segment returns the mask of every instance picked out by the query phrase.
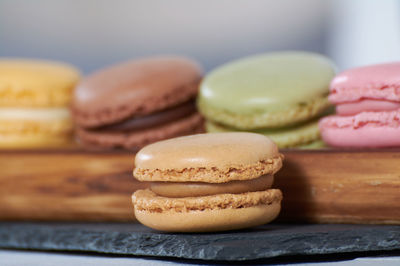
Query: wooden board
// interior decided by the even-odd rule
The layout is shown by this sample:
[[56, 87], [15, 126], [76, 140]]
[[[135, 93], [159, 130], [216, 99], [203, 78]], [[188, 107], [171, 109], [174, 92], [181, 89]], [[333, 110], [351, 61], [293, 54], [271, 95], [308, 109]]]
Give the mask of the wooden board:
[[281, 219], [288, 221], [302, 221], [324, 223], [357, 223], [400, 224], [400, 151], [378, 151], [374, 150], [366, 151], [293, 151], [285, 153], [286, 158], [282, 169], [277, 175], [275, 186], [282, 189], [284, 196]]
[[132, 172], [134, 164], [134, 154], [125, 152], [112, 153], [87, 152], [76, 150], [54, 151], [26, 151], [4, 152], [0, 153], [0, 219], [5, 220], [61, 220], [84, 221], [127, 221], [134, 220], [133, 211], [130, 196], [133, 191], [144, 186], [132, 177]]
[[[0, 220], [87, 221], [134, 221], [130, 197], [136, 189], [145, 187], [145, 184], [135, 181], [132, 176], [134, 157], [132, 152], [120, 151], [106, 152], [90, 151], [74, 150], [22, 151], [4, 151], [0, 153]], [[283, 152], [285, 156], [284, 167], [277, 175], [274, 186], [281, 189], [284, 195], [280, 220], [294, 222], [400, 224], [400, 150], [343, 151], [339, 150], [319, 150], [313, 151], [289, 150]]]

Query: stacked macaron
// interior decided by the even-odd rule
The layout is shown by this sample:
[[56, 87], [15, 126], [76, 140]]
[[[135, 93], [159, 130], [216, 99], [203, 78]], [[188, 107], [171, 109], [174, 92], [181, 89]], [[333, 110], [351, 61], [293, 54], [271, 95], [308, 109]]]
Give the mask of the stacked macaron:
[[362, 67], [351, 69], [340, 74], [335, 77], [331, 84], [330, 91], [329, 100], [336, 105], [336, 109], [337, 115], [326, 117], [320, 121], [321, 134], [324, 141], [331, 146], [338, 147], [400, 147], [400, 63], [389, 63]]
[[259, 134], [232, 132], [230, 133], [200, 134], [161, 141], [147, 146], [138, 152], [135, 159], [134, 175], [137, 180], [150, 182], [150, 189], [136, 191], [132, 197], [134, 208], [135, 216], [142, 224], [158, 230], [182, 232], [197, 232], [231, 230], [264, 224], [274, 219], [279, 214], [282, 195], [280, 189], [271, 189], [275, 173], [282, 167], [283, 156], [279, 153], [277, 146], [268, 138]]
[[72, 143], [73, 123], [68, 109], [72, 96], [72, 91], [79, 79], [79, 72], [73, 67], [63, 63], [50, 61], [4, 58], [0, 60], [0, 148], [22, 148], [64, 146]]
[[203, 120], [196, 110], [194, 100], [197, 94], [202, 72], [198, 64], [192, 60], [184, 57], [172, 56], [161, 56], [135, 60], [114, 65], [105, 69], [100, 70], [86, 77], [76, 88], [72, 110], [78, 127], [77, 134], [81, 142], [86, 146], [110, 148], [115, 147], [121, 147], [129, 149], [137, 149], [149, 143], [163, 139], [195, 133], [203, 131]]
[[208, 132], [245, 131], [251, 131], [268, 136], [280, 147], [291, 147], [318, 146], [321, 142], [319, 138], [318, 118], [328, 112], [330, 107], [328, 100], [329, 84], [335, 73], [333, 65], [330, 60], [323, 56], [317, 54], [305, 52], [278, 52], [253, 56], [228, 63], [216, 69], [207, 75], [201, 85], [198, 101], [199, 110], [207, 119], [206, 127]]

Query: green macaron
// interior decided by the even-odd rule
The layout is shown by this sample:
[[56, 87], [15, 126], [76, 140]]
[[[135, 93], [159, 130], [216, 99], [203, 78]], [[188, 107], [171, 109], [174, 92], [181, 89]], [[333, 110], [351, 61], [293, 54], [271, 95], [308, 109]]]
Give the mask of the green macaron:
[[306, 52], [287, 51], [256, 55], [240, 59], [223, 65], [210, 72], [201, 83], [198, 99], [198, 108], [208, 121], [207, 126], [209, 131], [213, 131], [217, 128], [231, 131], [242, 130], [262, 133], [268, 136], [272, 136], [276, 139], [286, 139], [289, 141], [276, 141], [280, 147], [291, 147], [305, 145], [318, 140], [319, 136], [318, 128], [314, 119], [326, 111], [330, 106], [327, 98], [329, 91], [329, 84], [335, 73], [335, 67], [329, 59], [319, 54]]

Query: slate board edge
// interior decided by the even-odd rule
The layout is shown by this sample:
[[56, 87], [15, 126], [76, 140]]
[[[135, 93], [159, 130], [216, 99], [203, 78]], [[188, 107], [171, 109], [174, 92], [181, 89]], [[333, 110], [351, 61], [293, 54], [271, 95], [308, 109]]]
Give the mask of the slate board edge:
[[[217, 234], [211, 236], [196, 235], [197, 244], [204, 242], [201, 248], [193, 248], [188, 241], [192, 235], [145, 233], [135, 234], [131, 233], [109, 232], [102, 232], [87, 230], [81, 230], [79, 235], [66, 229], [45, 229], [38, 226], [30, 226], [29, 230], [21, 230], [21, 226], [1, 226], [0, 231], [0, 247], [5, 248], [40, 250], [90, 252], [109, 254], [144, 256], [223, 261], [241, 261], [272, 258], [282, 256], [309, 255], [318, 255], [342, 253], [400, 250], [400, 227], [395, 227], [391, 230], [381, 230], [365, 229], [363, 235], [355, 234], [347, 236], [347, 241], [353, 239], [354, 243], [338, 247], [333, 245], [337, 232], [297, 234], [281, 236], [277, 235], [260, 236], [253, 239], [239, 235], [235, 238], [222, 237]], [[240, 245], [244, 242], [253, 240], [255, 245], [249, 248]], [[223, 245], [225, 238], [233, 244], [239, 244], [235, 246]], [[377, 234], [382, 237], [379, 242], [370, 237]], [[317, 247], [312, 247], [316, 240], [324, 245]], [[268, 243], [283, 247], [282, 249], [271, 248]], [[290, 243], [299, 243], [299, 237], [304, 244], [294, 246]]]

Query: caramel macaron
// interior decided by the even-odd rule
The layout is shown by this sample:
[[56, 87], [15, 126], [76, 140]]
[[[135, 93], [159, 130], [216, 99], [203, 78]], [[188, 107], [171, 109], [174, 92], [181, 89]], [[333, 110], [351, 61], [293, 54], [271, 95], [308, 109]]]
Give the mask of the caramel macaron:
[[265, 224], [276, 218], [279, 214], [282, 195], [280, 189], [270, 189], [273, 183], [274, 175], [282, 166], [283, 155], [279, 153], [277, 145], [268, 138], [262, 135], [253, 133], [232, 132], [228, 133], [199, 134], [162, 141], [146, 146], [137, 153], [135, 161], [134, 177], [141, 181], [150, 182], [149, 189], [136, 191], [132, 196], [135, 215], [138, 221], [147, 226], [158, 230], [176, 232], [199, 232], [232, 230]]
[[98, 71], [86, 77], [76, 88], [72, 108], [74, 118], [77, 124], [77, 135], [84, 145], [109, 148], [118, 147], [130, 149], [137, 149], [147, 144], [163, 139], [203, 132], [204, 130], [203, 120], [196, 110], [195, 100], [202, 75], [201, 67], [194, 61], [188, 58], [179, 56], [157, 56], [123, 62]]

